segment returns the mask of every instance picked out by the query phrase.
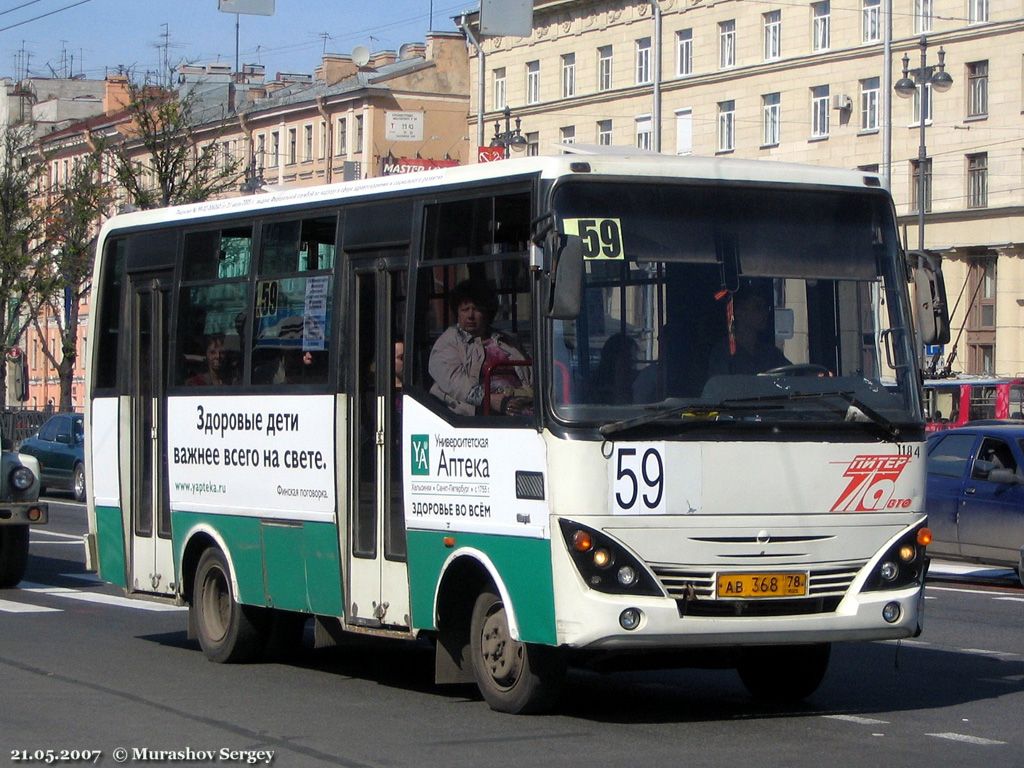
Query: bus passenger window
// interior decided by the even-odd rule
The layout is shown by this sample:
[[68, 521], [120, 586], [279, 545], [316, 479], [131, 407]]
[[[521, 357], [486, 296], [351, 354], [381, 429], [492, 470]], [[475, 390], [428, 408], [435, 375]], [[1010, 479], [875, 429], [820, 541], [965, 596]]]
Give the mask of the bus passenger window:
[[241, 340], [244, 336], [248, 288], [248, 282], [231, 282], [183, 287], [180, 293], [177, 333], [177, 347], [180, 357], [176, 372], [175, 383], [184, 385], [228, 386], [240, 384], [244, 358]]

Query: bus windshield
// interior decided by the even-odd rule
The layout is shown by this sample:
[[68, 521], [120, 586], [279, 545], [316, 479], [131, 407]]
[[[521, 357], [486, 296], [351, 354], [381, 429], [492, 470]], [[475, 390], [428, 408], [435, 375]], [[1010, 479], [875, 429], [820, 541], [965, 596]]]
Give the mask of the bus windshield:
[[763, 424], [773, 426], [874, 425], [896, 436], [901, 425], [921, 425], [904, 265], [888, 196], [877, 190], [742, 185], [725, 183], [669, 184], [582, 181], [560, 185], [553, 192], [553, 209], [562, 234], [580, 236], [584, 254], [582, 302], [578, 317], [551, 321], [551, 401], [558, 420], [601, 426], [605, 434], [635, 425], [678, 430], [681, 425]]

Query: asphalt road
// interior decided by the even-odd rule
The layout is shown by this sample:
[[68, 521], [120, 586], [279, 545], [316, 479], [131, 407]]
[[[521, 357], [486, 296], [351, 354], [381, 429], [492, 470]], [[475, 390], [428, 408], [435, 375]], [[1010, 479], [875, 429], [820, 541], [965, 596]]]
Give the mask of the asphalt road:
[[0, 762], [42, 765], [49, 750], [100, 750], [99, 765], [118, 765], [116, 749], [127, 749], [127, 765], [239, 765], [271, 763], [278, 766], [586, 766], [871, 766], [1024, 766], [1024, 591], [1003, 571], [937, 566], [928, 588], [925, 633], [915, 641], [834, 646], [830, 672], [819, 691], [798, 709], [774, 710], [755, 705], [731, 670], [676, 670], [603, 675], [574, 669], [562, 702], [552, 716], [519, 718], [492, 713], [467, 687], [443, 688], [432, 685], [433, 655], [426, 645], [356, 640], [334, 649], [305, 649], [288, 663], [239, 666], [210, 664], [185, 634], [185, 611], [127, 599], [84, 572], [79, 538], [85, 527], [84, 506], [54, 501], [49, 528], [33, 533], [28, 577], [19, 590], [0, 590]]

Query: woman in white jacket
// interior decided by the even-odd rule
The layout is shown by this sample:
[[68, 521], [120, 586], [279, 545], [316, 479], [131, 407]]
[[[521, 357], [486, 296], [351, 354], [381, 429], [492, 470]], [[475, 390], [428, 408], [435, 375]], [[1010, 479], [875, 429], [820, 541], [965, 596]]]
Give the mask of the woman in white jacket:
[[[527, 359], [510, 336], [492, 330], [491, 323], [497, 308], [497, 299], [489, 286], [479, 281], [465, 280], [456, 285], [449, 297], [450, 306], [456, 317], [456, 324], [446, 330], [435, 343], [430, 354], [428, 369], [433, 382], [430, 392], [445, 402], [449, 409], [458, 414], [469, 415], [483, 413], [485, 396], [489, 412], [513, 415], [525, 415], [532, 409], [531, 368], [527, 365], [512, 365], [508, 363]], [[488, 391], [484, 392], [484, 373], [491, 370]]]

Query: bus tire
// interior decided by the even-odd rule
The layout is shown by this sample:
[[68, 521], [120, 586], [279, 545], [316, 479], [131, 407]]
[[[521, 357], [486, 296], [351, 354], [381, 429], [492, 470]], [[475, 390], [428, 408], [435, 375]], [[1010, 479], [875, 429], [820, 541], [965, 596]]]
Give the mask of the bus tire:
[[511, 637], [504, 605], [500, 597], [487, 588], [476, 598], [471, 619], [470, 656], [473, 674], [483, 698], [493, 710], [513, 714], [537, 713], [550, 709], [558, 698], [565, 675], [565, 660], [557, 649], [520, 642]]
[[29, 525], [7, 525], [0, 527], [0, 588], [10, 588], [15, 586], [22, 580], [27, 567], [29, 548]]
[[757, 700], [772, 704], [794, 704], [810, 696], [820, 685], [827, 671], [831, 646], [830, 642], [811, 645], [748, 647], [743, 649], [737, 668], [740, 678], [750, 694]]
[[229, 570], [225, 556], [218, 548], [210, 547], [205, 550], [200, 558], [194, 579], [192, 608], [195, 612], [195, 622], [196, 634], [203, 652], [209, 660], [219, 663], [244, 663], [256, 660], [262, 655], [265, 643], [265, 635], [259, 609], [247, 607], [239, 603], [233, 589]]

